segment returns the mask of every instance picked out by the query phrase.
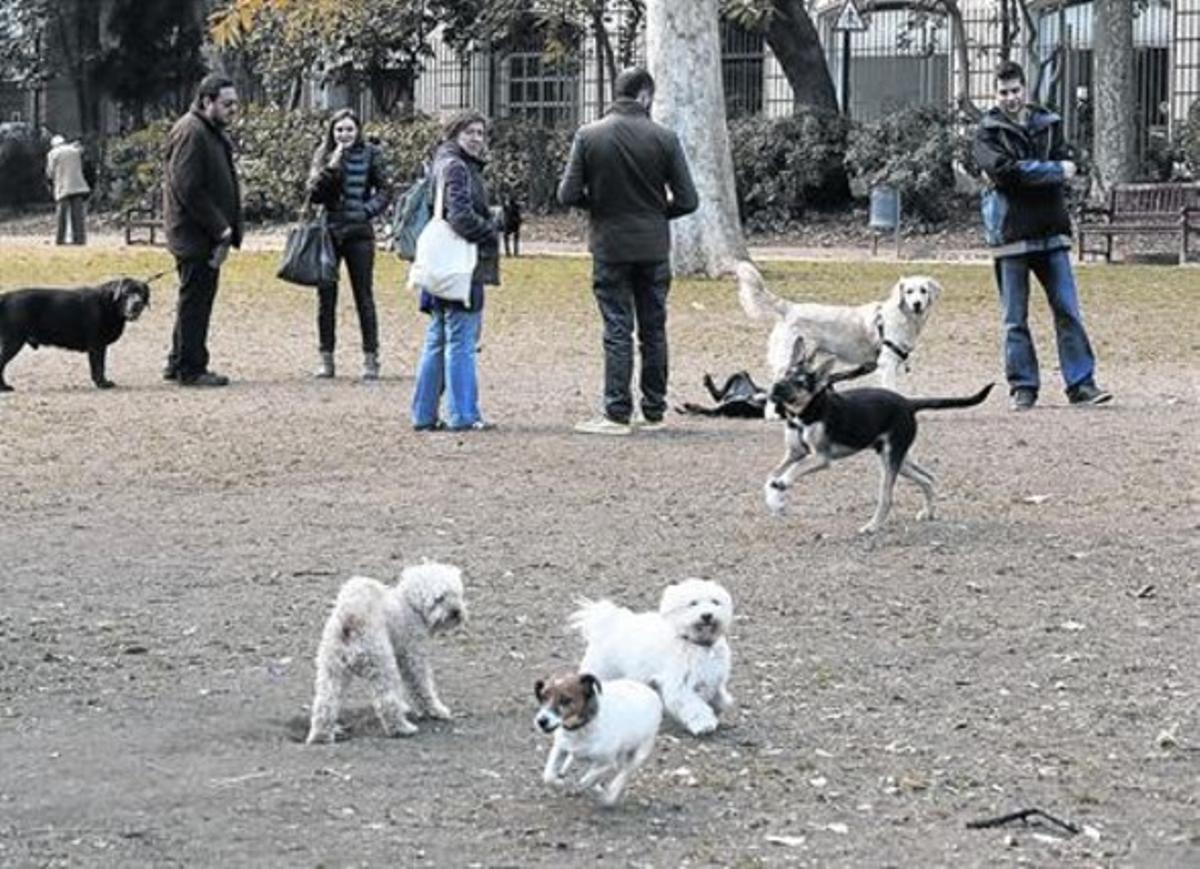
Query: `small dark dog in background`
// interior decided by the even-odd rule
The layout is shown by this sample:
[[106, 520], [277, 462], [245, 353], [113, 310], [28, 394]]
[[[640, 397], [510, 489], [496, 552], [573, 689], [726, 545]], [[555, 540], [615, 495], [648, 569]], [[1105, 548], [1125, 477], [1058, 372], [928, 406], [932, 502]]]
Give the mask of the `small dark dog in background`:
[[522, 210], [519, 202], [513, 195], [505, 195], [502, 200], [502, 231], [504, 252], [506, 256], [519, 256], [520, 236], [521, 226], [523, 222]]
[[110, 388], [116, 385], [105, 377], [106, 349], [122, 335], [126, 322], [136, 320], [150, 303], [150, 289], [147, 282], [125, 277], [96, 286], [72, 290], [40, 288], [21, 289], [0, 295], [0, 392], [12, 391], [3, 376], [5, 367], [25, 344], [37, 349], [41, 344], [88, 353], [92, 380], [98, 388]]

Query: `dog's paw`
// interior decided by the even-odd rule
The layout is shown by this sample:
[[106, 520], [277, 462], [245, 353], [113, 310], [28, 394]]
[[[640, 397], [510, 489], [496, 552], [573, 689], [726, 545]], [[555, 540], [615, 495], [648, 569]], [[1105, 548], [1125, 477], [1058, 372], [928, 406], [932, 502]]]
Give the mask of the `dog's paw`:
[[336, 740], [336, 732], [333, 730], [325, 731], [314, 729], [309, 732], [305, 742], [308, 745], [323, 744], [333, 744]]
[[765, 504], [773, 516], [780, 517], [785, 516], [787, 511], [787, 493], [786, 488], [781, 488], [773, 481], [768, 481], [764, 486], [763, 491]]
[[870, 535], [876, 533], [879, 529], [880, 526], [873, 520], [862, 527], [857, 531], [861, 535]]
[[448, 707], [441, 703], [437, 703], [428, 708], [428, 714], [430, 718], [441, 720], [450, 720], [452, 717], [452, 712]]
[[566, 777], [550, 772], [543, 773], [543, 781], [545, 784], [557, 787], [565, 787], [567, 783]]
[[390, 726], [386, 729], [387, 736], [394, 738], [411, 736], [418, 733], [419, 729], [416, 725], [406, 719], [404, 719]]
[[714, 732], [718, 726], [718, 719], [707, 707], [704, 711], [708, 714], [698, 714], [691, 717], [683, 723], [688, 732], [695, 736], [704, 735]]
[[919, 521], [931, 521], [936, 518], [936, 512], [933, 506], [927, 506], [918, 511], [915, 518]]
[[722, 689], [715, 696], [712, 704], [714, 711], [720, 714], [732, 708], [736, 702], [734, 697], [727, 691]]

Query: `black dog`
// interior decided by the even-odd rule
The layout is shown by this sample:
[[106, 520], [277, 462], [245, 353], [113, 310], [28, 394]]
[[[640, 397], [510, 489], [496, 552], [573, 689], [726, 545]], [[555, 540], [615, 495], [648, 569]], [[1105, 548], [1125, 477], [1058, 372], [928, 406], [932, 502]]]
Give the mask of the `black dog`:
[[687, 414], [741, 418], [764, 418], [768, 396], [767, 391], [756, 384], [745, 370], [732, 374], [719, 389], [710, 375], [705, 373], [703, 382], [712, 399], [716, 402], [716, 407], [705, 407], [687, 402], [676, 408], [677, 412]]
[[98, 388], [110, 388], [116, 385], [105, 377], [106, 348], [121, 336], [127, 321], [136, 320], [151, 301], [148, 283], [129, 278], [121, 278], [98, 286], [73, 290], [34, 288], [17, 290], [0, 296], [0, 392], [11, 391], [3, 376], [6, 365], [27, 344], [36, 349], [41, 345], [54, 346], [88, 353], [92, 380]]
[[[719, 390], [711, 376], [706, 373], [703, 382], [717, 406], [710, 408], [686, 402], [676, 409], [677, 413], [738, 418], [764, 418], [769, 401], [768, 392], [756, 384], [748, 373], [744, 370], [731, 375]], [[830, 384], [868, 374], [876, 368], [875, 363], [868, 363], [843, 372], [829, 374]]]
[[875, 388], [854, 389], [840, 395], [831, 389], [829, 372], [835, 360], [830, 359], [814, 370], [811, 357], [803, 357], [803, 340], [799, 340], [786, 376], [773, 385], [769, 398], [786, 419], [787, 454], [765, 483], [764, 493], [769, 509], [780, 514], [785, 506], [785, 493], [797, 477], [828, 467], [834, 461], [872, 447], [880, 457], [883, 477], [875, 514], [859, 532], [868, 534], [878, 530], [890, 510], [896, 475], [904, 476], [920, 486], [926, 502], [917, 519], [934, 518], [934, 477], [907, 456], [917, 432], [916, 413], [920, 410], [970, 407], [982, 403], [995, 384], [989, 384], [971, 397], [910, 399], [890, 390]]
[[520, 234], [523, 218], [520, 203], [516, 198], [507, 195], [502, 202], [502, 216], [503, 224], [502, 228], [504, 252], [506, 256], [519, 256]]

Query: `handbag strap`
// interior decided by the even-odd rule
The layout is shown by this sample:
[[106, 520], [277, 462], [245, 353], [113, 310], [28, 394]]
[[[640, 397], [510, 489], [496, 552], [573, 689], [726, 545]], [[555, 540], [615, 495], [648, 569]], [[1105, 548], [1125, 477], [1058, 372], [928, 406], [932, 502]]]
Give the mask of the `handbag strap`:
[[444, 218], [443, 210], [444, 206], [445, 184], [446, 184], [444, 172], [439, 172], [435, 188], [434, 217], [439, 218]]

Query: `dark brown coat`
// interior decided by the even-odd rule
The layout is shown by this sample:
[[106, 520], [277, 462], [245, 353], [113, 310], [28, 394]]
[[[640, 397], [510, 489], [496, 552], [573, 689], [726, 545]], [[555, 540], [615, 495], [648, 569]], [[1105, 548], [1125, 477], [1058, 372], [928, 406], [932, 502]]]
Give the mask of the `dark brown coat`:
[[698, 198], [680, 142], [673, 131], [652, 121], [647, 111], [635, 99], [618, 98], [603, 118], [581, 128], [576, 134], [569, 160], [557, 192], [560, 203], [589, 211], [590, 222], [590, 248], [596, 260], [607, 262], [654, 262], [668, 259], [671, 248], [668, 221], [697, 210]]
[[226, 134], [193, 109], [176, 122], [169, 134], [165, 164], [163, 214], [168, 247], [172, 254], [183, 260], [207, 259], [227, 228], [232, 228], [232, 246], [240, 248], [243, 232], [239, 182], [233, 160], [232, 146]]

